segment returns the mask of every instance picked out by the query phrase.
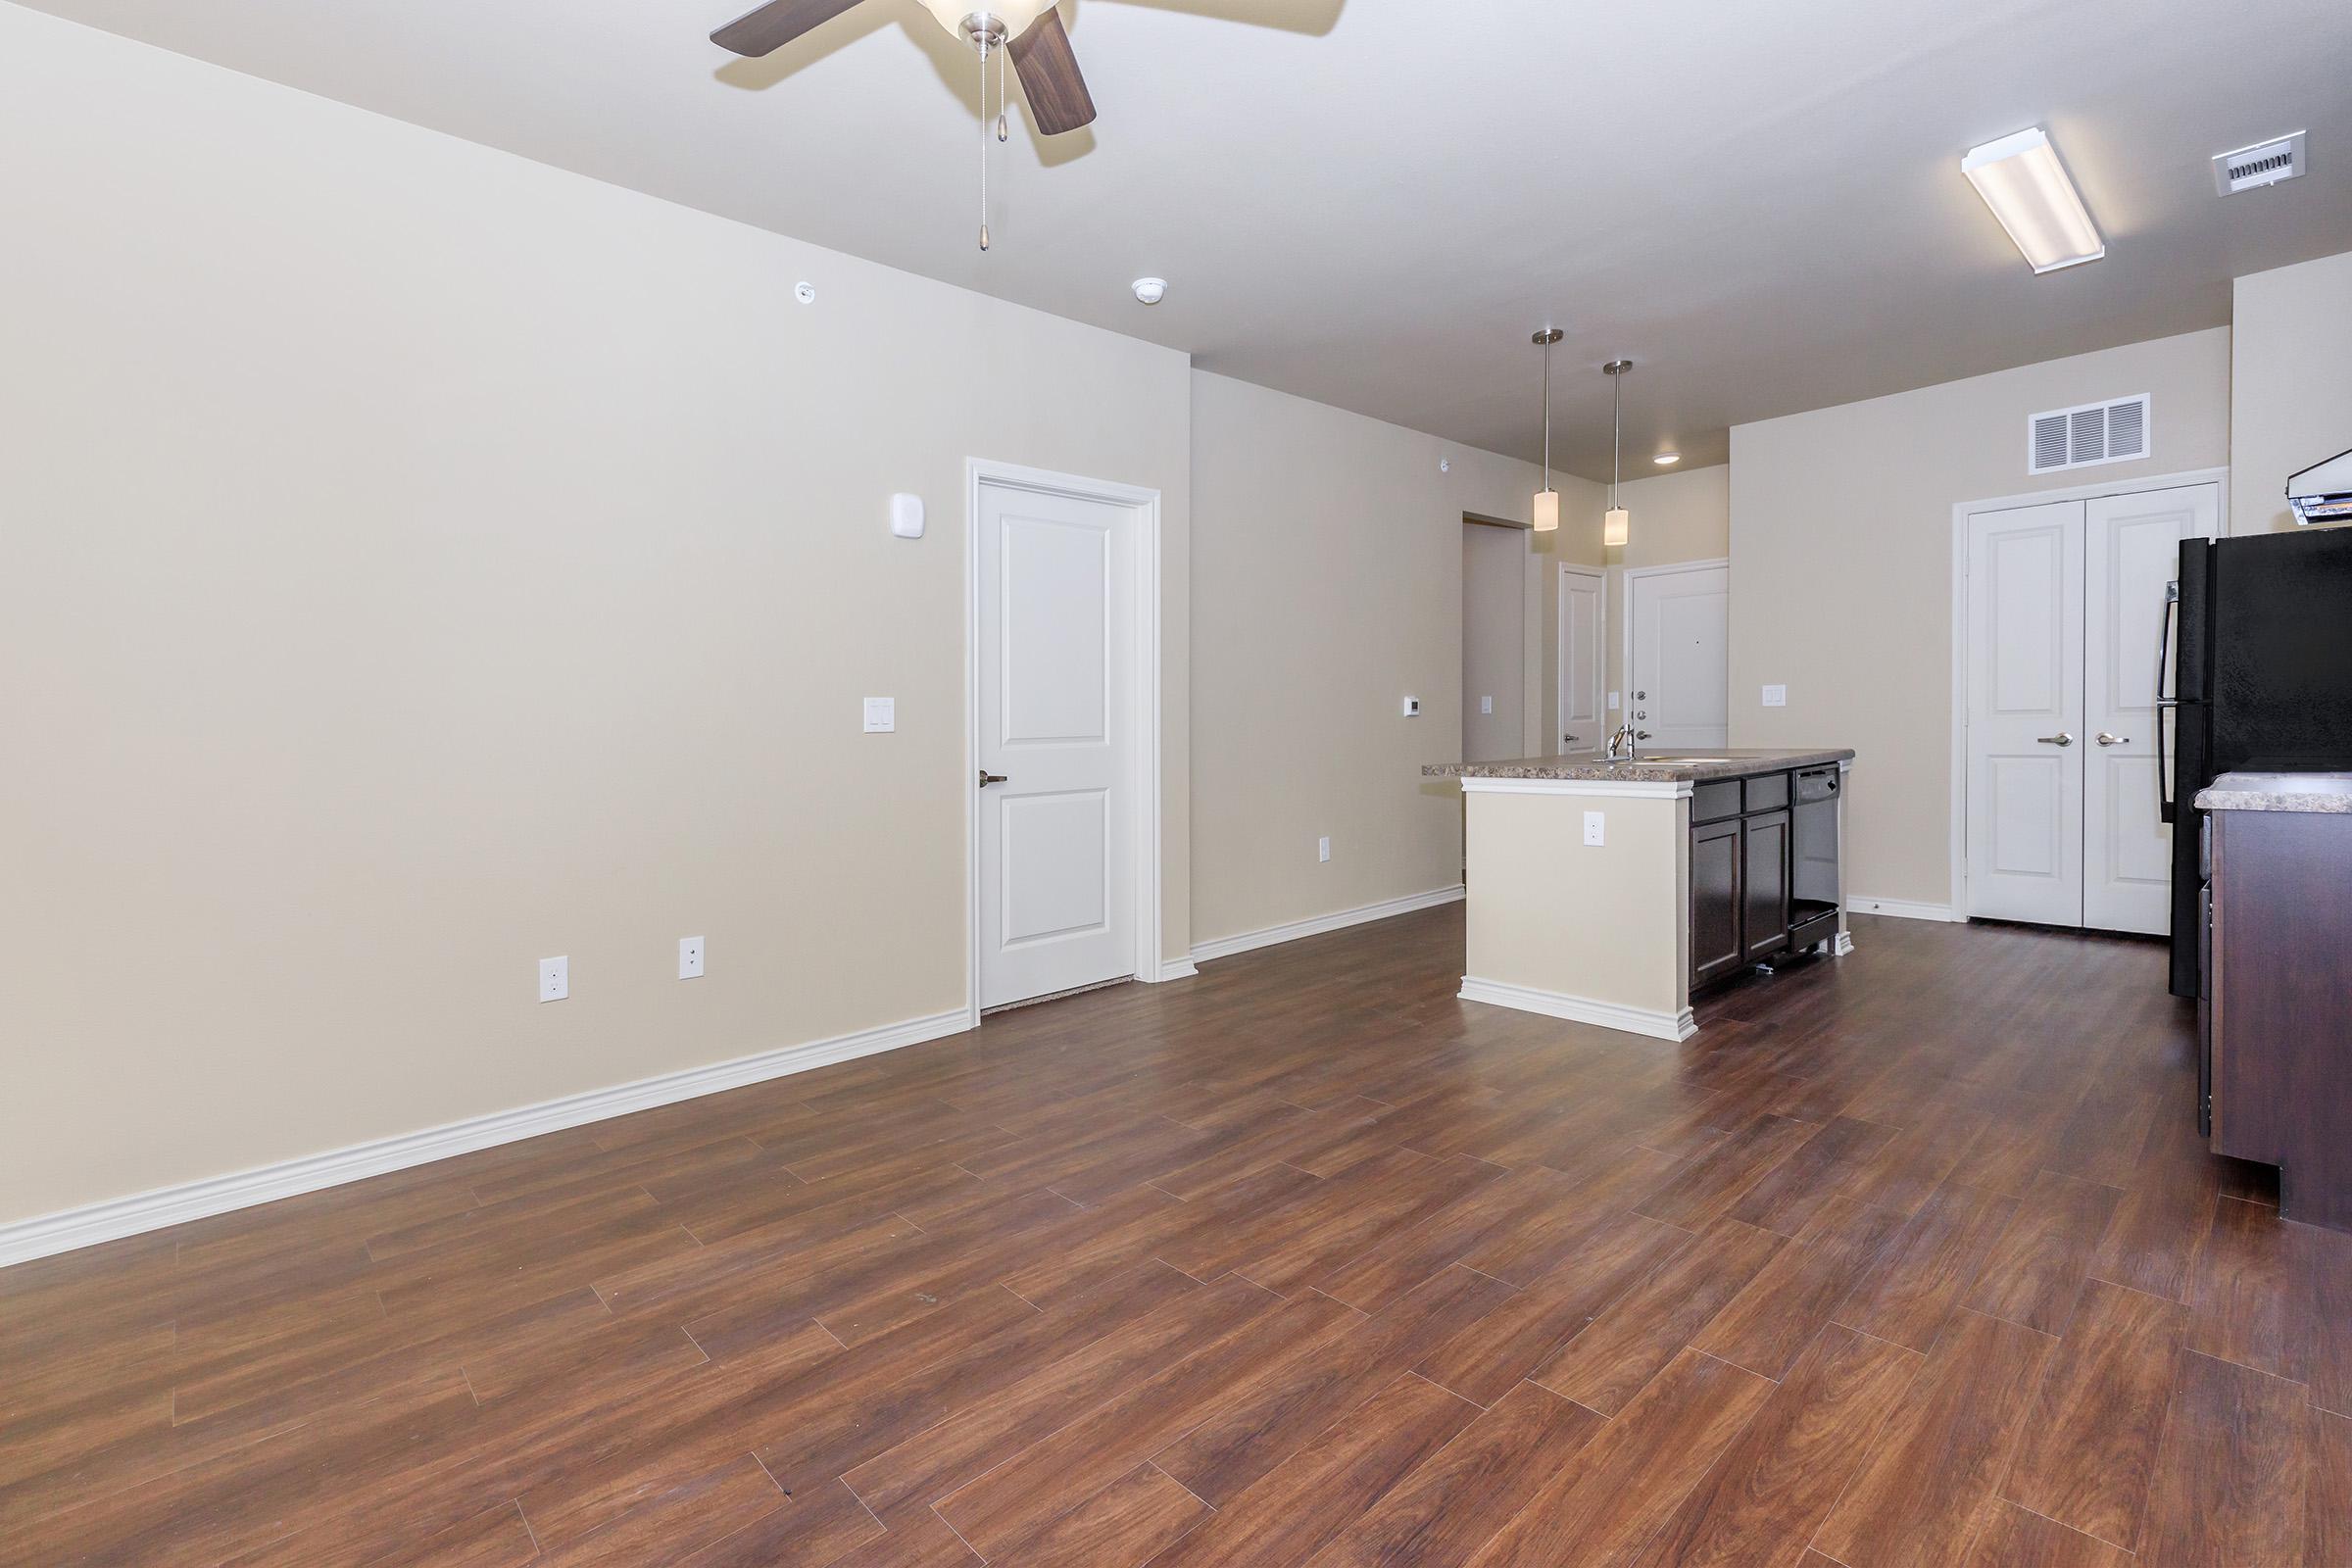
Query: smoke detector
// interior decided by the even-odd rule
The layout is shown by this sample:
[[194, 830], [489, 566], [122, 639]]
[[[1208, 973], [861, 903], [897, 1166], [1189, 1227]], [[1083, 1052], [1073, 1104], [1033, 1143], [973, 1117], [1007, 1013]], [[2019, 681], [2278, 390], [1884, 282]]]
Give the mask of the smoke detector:
[[2268, 186], [2306, 173], [2306, 131], [2297, 132], [2214, 157], [2212, 163], [2217, 191], [2223, 195]]
[[1164, 279], [1156, 277], [1144, 277], [1136, 280], [1131, 286], [1136, 300], [1147, 306], [1155, 306], [1164, 299], [1168, 285]]

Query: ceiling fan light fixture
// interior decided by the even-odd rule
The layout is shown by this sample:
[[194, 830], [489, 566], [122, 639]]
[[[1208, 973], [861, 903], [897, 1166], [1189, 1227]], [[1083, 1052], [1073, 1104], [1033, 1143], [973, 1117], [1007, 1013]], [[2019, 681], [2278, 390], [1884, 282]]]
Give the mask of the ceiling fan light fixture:
[[1672, 466], [1682, 461], [1679, 452], [1669, 451], [1656, 454], [1652, 461], [1655, 465], [1661, 466]]
[[1003, 37], [1008, 39], [1019, 35], [1046, 11], [1052, 8], [1053, 0], [922, 0], [922, 4], [951, 34], [960, 38], [967, 37], [966, 22], [975, 17], [991, 19], [1001, 27]]

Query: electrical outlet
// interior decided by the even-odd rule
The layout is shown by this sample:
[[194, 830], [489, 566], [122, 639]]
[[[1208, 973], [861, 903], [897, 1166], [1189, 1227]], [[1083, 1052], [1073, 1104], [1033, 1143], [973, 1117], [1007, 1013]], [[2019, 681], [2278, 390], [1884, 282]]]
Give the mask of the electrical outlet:
[[1584, 814], [1584, 830], [1583, 841], [1586, 846], [1601, 848], [1604, 844], [1604, 829], [1605, 813], [1600, 810], [1587, 810]]
[[539, 962], [538, 1000], [543, 1003], [564, 1000], [568, 997], [568, 956], [543, 957]]
[[1329, 862], [1332, 857], [1332, 840], [1328, 835], [1318, 838], [1318, 862]]
[[703, 976], [705, 972], [705, 959], [704, 939], [699, 936], [680, 938], [678, 946], [678, 979], [685, 980]]
[[1768, 708], [1785, 708], [1787, 704], [1787, 688], [1785, 684], [1766, 684], [1761, 687], [1761, 706]]

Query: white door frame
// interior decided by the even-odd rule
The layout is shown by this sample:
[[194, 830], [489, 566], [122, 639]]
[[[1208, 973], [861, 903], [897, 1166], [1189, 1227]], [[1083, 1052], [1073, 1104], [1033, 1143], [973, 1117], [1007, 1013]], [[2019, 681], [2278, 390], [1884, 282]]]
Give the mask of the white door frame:
[[1968, 531], [1971, 514], [2211, 483], [2219, 486], [2218, 537], [2230, 535], [2230, 468], [2221, 466], [2129, 480], [2087, 484], [1954, 504], [1951, 516], [1951, 644], [1949, 823], [1950, 899], [1948, 919], [1968, 920], [1966, 814], [1967, 808]]
[[[1621, 679], [1625, 690], [1630, 691], [1634, 684], [1635, 618], [1633, 612], [1635, 579], [1675, 575], [1721, 568], [1725, 570], [1728, 594], [1730, 562], [1727, 557], [1619, 569], [1624, 610], [1621, 642]], [[1620, 710], [1620, 723], [1632, 722], [1633, 699], [1623, 698]]]
[[[1594, 647], [1602, 667], [1595, 670], [1595, 723], [1602, 731], [1608, 729], [1606, 711], [1606, 676], [1605, 663], [1608, 612], [1608, 575], [1606, 567], [1560, 562], [1555, 576], [1555, 630], [1553, 657], [1557, 691], [1551, 735], [1557, 737], [1565, 733], [1568, 695], [1564, 681], [1567, 659], [1568, 618], [1565, 612], [1565, 579], [1571, 575], [1589, 578], [1597, 586], [1596, 601], [1601, 623], [1595, 628]], [[1562, 743], [1555, 738], [1538, 751], [1544, 756], [1558, 753]]]
[[978, 793], [980, 627], [978, 537], [983, 488], [991, 487], [1066, 497], [1132, 509], [1138, 527], [1134, 553], [1134, 602], [1130, 609], [1133, 721], [1130, 845], [1134, 857], [1135, 979], [1152, 983], [1197, 972], [1189, 962], [1162, 962], [1161, 639], [1160, 635], [1161, 494], [1158, 490], [1051, 471], [999, 461], [971, 458], [966, 461], [964, 754], [958, 783], [966, 798], [967, 1010], [974, 1026], [980, 1022], [980, 802]]

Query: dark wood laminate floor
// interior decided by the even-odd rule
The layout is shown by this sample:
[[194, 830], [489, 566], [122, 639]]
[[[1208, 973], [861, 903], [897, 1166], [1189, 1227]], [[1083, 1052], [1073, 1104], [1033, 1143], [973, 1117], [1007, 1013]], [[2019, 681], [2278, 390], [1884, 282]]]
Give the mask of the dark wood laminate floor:
[[1568, 1565], [2343, 1565], [2352, 1550], [2352, 1239], [2281, 1223], [2262, 1172], [2202, 1153], [2190, 1118], [2189, 1018], [2165, 993], [2157, 946], [2008, 929], [1858, 921], [1858, 953], [1740, 986], [1681, 1048], [1457, 1002], [1462, 923], [1454, 907], [1220, 961], [1194, 982], [1107, 991], [1000, 1016], [977, 1033], [0, 1272], [0, 1557], [13, 1564], [752, 1564], [845, 1568]]

